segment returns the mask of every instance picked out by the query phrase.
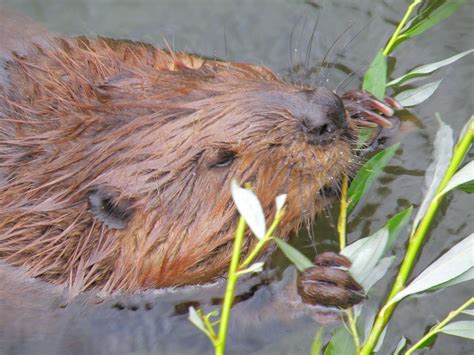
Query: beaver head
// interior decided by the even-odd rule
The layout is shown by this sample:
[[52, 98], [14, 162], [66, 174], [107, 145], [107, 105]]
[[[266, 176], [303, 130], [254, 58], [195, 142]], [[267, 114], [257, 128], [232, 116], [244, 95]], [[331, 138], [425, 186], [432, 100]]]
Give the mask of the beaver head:
[[[11, 52], [4, 66], [6, 73], [0, 87], [0, 256], [11, 264], [25, 266], [32, 275], [56, 283], [66, 283], [76, 293], [91, 287], [100, 287], [107, 291], [122, 289], [132, 290], [207, 282], [224, 273], [230, 260], [232, 241], [238, 215], [230, 195], [230, 181], [250, 182], [269, 218], [274, 214], [274, 199], [278, 194], [287, 193], [287, 211], [278, 234], [285, 238], [304, 222], [308, 223], [326, 203], [325, 190], [336, 187], [341, 176], [350, 170], [353, 156], [354, 128], [339, 96], [324, 88], [297, 87], [279, 80], [269, 69], [252, 65], [206, 60], [190, 55], [161, 50], [144, 44], [104, 39], [73, 39], [55, 38], [46, 45], [32, 44], [26, 53]], [[244, 245], [246, 253], [256, 240], [249, 235]]]

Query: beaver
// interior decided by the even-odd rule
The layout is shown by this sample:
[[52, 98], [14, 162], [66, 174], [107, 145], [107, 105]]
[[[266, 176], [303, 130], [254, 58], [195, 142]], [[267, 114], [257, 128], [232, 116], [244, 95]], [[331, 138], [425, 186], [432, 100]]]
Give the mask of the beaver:
[[[278, 194], [287, 194], [286, 210], [277, 234], [286, 239], [303, 225], [311, 223], [318, 212], [333, 198], [342, 176], [353, 174], [358, 160], [355, 147], [357, 127], [363, 125], [392, 126], [389, 120], [397, 106], [391, 99], [378, 100], [362, 90], [340, 95], [324, 87], [308, 87], [284, 82], [267, 67], [208, 59], [139, 42], [106, 38], [68, 37], [37, 31], [16, 30], [7, 21], [2, 21], [0, 42], [0, 256], [2, 260], [48, 282], [67, 286], [72, 296], [92, 288], [108, 293], [118, 290], [133, 292], [145, 289], [207, 283], [224, 275], [230, 262], [232, 243], [238, 215], [230, 194], [230, 182], [249, 183], [259, 198], [268, 222], [275, 213], [274, 199]], [[325, 269], [348, 264], [346, 260], [326, 255], [322, 262], [303, 275], [303, 289], [325, 284], [324, 293], [317, 302], [348, 306], [361, 301], [360, 288], [344, 270], [336, 276]], [[257, 240], [248, 233], [243, 244], [243, 256], [251, 250]], [[267, 248], [261, 258], [272, 251]]]

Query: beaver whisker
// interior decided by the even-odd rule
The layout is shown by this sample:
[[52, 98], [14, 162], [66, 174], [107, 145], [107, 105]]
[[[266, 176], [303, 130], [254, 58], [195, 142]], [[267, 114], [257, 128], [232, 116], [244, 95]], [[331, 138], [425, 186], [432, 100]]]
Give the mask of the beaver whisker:
[[[326, 52], [323, 57], [320, 65], [314, 76], [310, 86], [314, 88], [316, 81], [318, 78], [320, 71], [320, 69], [326, 65], [326, 61], [331, 53], [332, 51], [338, 43], [344, 36], [352, 27], [354, 25], [350, 24], [341, 34], [337, 36]], [[321, 85], [321, 80], [324, 78], [320, 77], [318, 82], [318, 86]]]
[[[369, 22], [358, 31], [344, 46], [335, 56], [335, 60], [332, 60], [327, 68], [327, 73], [335, 67], [338, 58], [340, 58], [342, 54], [343, 53], [353, 44], [354, 40], [360, 36], [366, 29], [368, 29], [370, 22]], [[325, 77], [321, 77], [321, 78], [318, 83], [318, 85], [321, 85], [326, 80], [327, 76]], [[338, 86], [338, 84], [334, 90], [336, 92], [337, 92]]]
[[298, 25], [299, 24], [302, 17], [301, 15], [296, 21], [292, 28], [290, 32], [289, 45], [290, 50], [289, 53], [289, 60], [290, 68], [292, 68], [294, 67], [293, 58], [293, 38], [295, 30]]
[[[352, 81], [356, 79], [356, 78], [360, 78], [362, 74], [366, 72], [370, 65], [370, 64], [364, 66], [360, 69], [350, 74], [337, 85], [336, 86], [335, 92], [338, 93], [342, 90], [343, 92], [348, 85], [352, 83]], [[348, 80], [347, 81], [347, 82], [344, 81]]]
[[320, 17], [319, 14], [318, 14], [309, 39], [308, 41], [306, 53], [305, 62], [304, 67], [306, 72], [309, 68], [309, 65], [313, 42], [315, 33], [319, 22]]

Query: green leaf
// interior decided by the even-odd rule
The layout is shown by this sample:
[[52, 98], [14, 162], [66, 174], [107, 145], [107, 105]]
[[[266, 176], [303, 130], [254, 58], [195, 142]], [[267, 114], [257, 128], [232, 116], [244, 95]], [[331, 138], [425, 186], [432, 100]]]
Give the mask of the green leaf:
[[458, 189], [468, 193], [473, 193], [474, 191], [474, 182], [470, 182], [468, 183], [463, 184], [459, 186], [458, 185]]
[[460, 283], [474, 279], [474, 267], [472, 267], [466, 271], [458, 276], [446, 282], [437, 285], [428, 290], [430, 291], [434, 291], [434, 290], [446, 288], [457, 284]]
[[431, 347], [435, 342], [437, 338], [438, 334], [436, 333], [435, 333], [429, 337], [422, 342], [422, 343], [417, 346], [418, 349], [422, 349], [424, 348]]
[[250, 229], [258, 239], [262, 239], [265, 235], [266, 231], [265, 219], [262, 207], [256, 195], [251, 190], [240, 187], [235, 180], [232, 180], [231, 185], [231, 189], [232, 197], [239, 213], [245, 220]]
[[369, 237], [360, 239], [343, 249], [340, 253], [348, 258], [353, 262], [350, 272], [355, 279], [362, 285], [364, 289], [368, 292], [374, 284], [384, 276], [393, 262], [393, 257], [382, 258], [391, 248], [396, 238], [400, 232], [407, 224], [411, 216], [412, 206], [395, 215], [388, 221], [384, 227]]
[[369, 188], [372, 183], [380, 174], [383, 169], [394, 155], [399, 146], [398, 143], [381, 151], [366, 162], [362, 168], [358, 171], [351, 184], [348, 191], [348, 214], [352, 211], [359, 201]]
[[235, 274], [240, 276], [244, 274], [251, 273], [261, 272], [263, 269], [264, 262], [256, 262], [247, 268], [239, 271]]
[[318, 355], [322, 354], [323, 340], [322, 338], [324, 333], [325, 328], [321, 326], [317, 331], [313, 340], [311, 348], [311, 355]]
[[309, 268], [314, 266], [312, 262], [304, 255], [295, 248], [287, 243], [281, 239], [273, 236], [273, 239], [277, 245], [291, 262], [295, 265], [297, 269], [301, 272]]
[[467, 133], [469, 129], [473, 130], [470, 128], [474, 126], [474, 116], [473, 114], [463, 127], [461, 131], [459, 136], [457, 144], [458, 143], [459, 143]]
[[189, 321], [193, 324], [204, 333], [209, 336], [211, 335], [205, 325], [200, 315], [196, 309], [190, 305], [189, 310], [189, 315], [188, 317]]
[[474, 309], [467, 309], [469, 310], [465, 310], [461, 313], [466, 314], [472, 316], [474, 316]]
[[411, 206], [391, 217], [387, 223], [385, 224], [385, 228], [387, 228], [389, 232], [389, 237], [387, 245], [384, 251], [384, 255], [388, 250], [390, 250], [394, 242], [403, 228], [407, 225], [410, 219], [413, 210], [413, 206]]
[[372, 299], [366, 302], [360, 303], [353, 307], [355, 320], [362, 324], [364, 329], [363, 333], [359, 334], [361, 337], [362, 343], [366, 342], [374, 323], [377, 314], [378, 306], [374, 304]]
[[406, 345], [407, 341], [405, 337], [402, 337], [397, 345], [397, 346], [393, 354], [394, 355], [401, 355], [403, 350], [405, 350]]
[[435, 82], [429, 83], [417, 88], [411, 89], [406, 90], [398, 94], [395, 98], [402, 106], [406, 107], [415, 106], [423, 102], [429, 98], [436, 90], [440, 84], [442, 80], [440, 80]]
[[[367, 291], [367, 287], [374, 285], [371, 277], [375, 267], [378, 263], [382, 256], [388, 241], [388, 231], [386, 228], [382, 228], [371, 236], [358, 241], [350, 246], [341, 251], [341, 254], [349, 258], [352, 262], [349, 272], [358, 283]], [[357, 246], [355, 249], [354, 245]]]
[[447, 0], [443, 1], [434, 1], [410, 22], [409, 26], [400, 33], [400, 42], [409, 38], [419, 35], [453, 14], [462, 4], [466, 0]]
[[474, 321], [458, 321], [446, 325], [439, 331], [446, 334], [467, 338], [473, 340], [474, 340]]
[[361, 252], [364, 248], [364, 246], [370, 238], [377, 238], [383, 230], [387, 231], [389, 236], [383, 252], [382, 256], [386, 254], [390, 250], [393, 243], [403, 228], [408, 222], [410, 218], [412, 211], [412, 205], [406, 209], [402, 211], [391, 217], [382, 229], [375, 233], [371, 236], [357, 240], [346, 247], [341, 253], [342, 254], [352, 260], [358, 257], [357, 254]]
[[440, 196], [453, 189], [457, 187], [466, 183], [468, 183], [474, 180], [474, 161], [471, 161], [462, 168], [457, 172], [455, 174], [450, 180], [447, 185], [437, 196]]
[[432, 73], [437, 70], [443, 67], [453, 63], [458, 60], [469, 54], [474, 52], [474, 49], [468, 50], [448, 58], [437, 62], [420, 66], [414, 69], [402, 76], [387, 83], [386, 85], [387, 87], [395, 85], [399, 85], [402, 83], [421, 76], [425, 76]]
[[438, 286], [461, 276], [466, 272], [470, 272], [471, 276], [462, 281], [474, 278], [474, 274], [470, 271], [474, 266], [474, 258], [471, 256], [474, 255], [474, 233], [473, 233], [454, 246], [447, 252], [429, 266], [404, 289], [395, 295], [389, 303], [392, 304], [402, 299], [407, 296], [432, 289]]
[[370, 291], [373, 286], [384, 276], [385, 276], [388, 270], [395, 260], [395, 256], [389, 256], [391, 257], [386, 257], [379, 260], [375, 267], [371, 270], [364, 279], [361, 284], [366, 293]]
[[386, 58], [383, 54], [383, 50], [381, 48], [376, 55], [364, 76], [363, 83], [363, 89], [371, 93], [379, 99], [383, 99], [385, 94], [385, 90], [387, 75], [387, 65]]
[[425, 186], [427, 189], [425, 196], [415, 217], [412, 227], [412, 234], [415, 231], [420, 221], [424, 216], [431, 202], [435, 195], [439, 185], [451, 160], [452, 152], [454, 143], [453, 142], [453, 138], [452, 129], [447, 125], [438, 117], [440, 127], [435, 137], [433, 155], [433, 161], [428, 168], [425, 177]]
[[383, 344], [385, 337], [387, 333], [387, 331], [388, 325], [386, 325], [382, 331], [378, 340], [375, 347], [374, 348], [373, 352], [376, 353], [380, 350]]
[[277, 212], [281, 211], [286, 201], [287, 197], [287, 195], [286, 194], [280, 194], [282, 195], [278, 195], [275, 200], [276, 208]]
[[347, 331], [345, 327], [339, 326], [334, 332], [332, 337], [325, 350], [324, 355], [351, 355], [356, 354], [356, 351], [353, 339], [351, 334]]

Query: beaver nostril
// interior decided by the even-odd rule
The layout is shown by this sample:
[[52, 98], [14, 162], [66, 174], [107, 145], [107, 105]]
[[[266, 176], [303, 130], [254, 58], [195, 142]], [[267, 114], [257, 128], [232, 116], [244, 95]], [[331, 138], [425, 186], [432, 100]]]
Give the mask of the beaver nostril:
[[335, 132], [337, 128], [336, 124], [328, 119], [312, 120], [304, 119], [302, 124], [303, 128], [303, 131], [309, 135], [313, 138], [319, 139], [324, 137]]
[[332, 127], [328, 124], [324, 124], [324, 125], [317, 129], [315, 133], [314, 131], [313, 134], [320, 136], [331, 133], [334, 131], [333, 127]]

